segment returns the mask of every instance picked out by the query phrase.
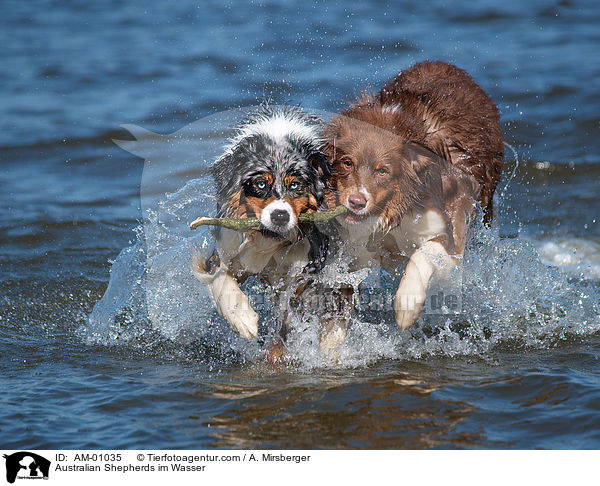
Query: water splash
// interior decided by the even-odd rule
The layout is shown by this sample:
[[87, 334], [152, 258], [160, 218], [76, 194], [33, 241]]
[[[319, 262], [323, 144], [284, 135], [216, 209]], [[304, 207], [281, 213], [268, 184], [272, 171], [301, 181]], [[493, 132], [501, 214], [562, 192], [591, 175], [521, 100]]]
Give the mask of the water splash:
[[[547, 263], [548, 245], [560, 245], [546, 242], [540, 246], [544, 259], [540, 258], [534, 242], [519, 238], [499, 238], [498, 231], [476, 226], [460, 269], [461, 313], [424, 315], [413, 329], [401, 333], [396, 327], [392, 312], [359, 309], [351, 321], [347, 338], [334, 364], [321, 356], [318, 343], [318, 316], [304, 316], [296, 321], [289, 340], [290, 361], [299, 368], [308, 369], [324, 366], [355, 367], [367, 365], [381, 359], [419, 359], [434, 356], [472, 356], [484, 359], [498, 349], [552, 348], [565, 341], [600, 332], [600, 299], [597, 276], [594, 272], [573, 275]], [[193, 251], [206, 251], [212, 244], [210, 233], [178, 235], [165, 221], [170, 217], [175, 221], [191, 219], [182, 216], [197, 199], [202, 182], [193, 180], [158, 206], [164, 217], [153, 214], [139, 231], [136, 244], [123, 250], [112, 266], [109, 288], [91, 314], [84, 333], [88, 340], [105, 344], [126, 343], [137, 346], [152, 346], [158, 342], [170, 348], [174, 343], [183, 347], [189, 355], [177, 354], [176, 358], [212, 361], [222, 359], [222, 365], [238, 362], [260, 362], [268, 350], [268, 340], [249, 343], [235, 335], [217, 314], [206, 290], [191, 274], [190, 263]], [[272, 335], [275, 317], [269, 310], [268, 305], [262, 311], [261, 334]], [[379, 278], [389, 296], [394, 295], [394, 285]], [[254, 282], [247, 290], [257, 296], [263, 289]], [[446, 283], [432, 287], [431, 292], [443, 291]], [[147, 235], [152, 237], [153, 244], [148, 246]]]
[[[389, 306], [379, 310], [359, 306], [350, 323], [347, 338], [334, 362], [321, 356], [318, 340], [318, 325], [322, 316], [304, 315], [296, 319], [288, 342], [290, 363], [302, 370], [325, 366], [348, 367], [366, 366], [381, 359], [407, 360], [434, 357], [469, 356], [486, 359], [501, 349], [543, 349], [559, 346], [561, 342], [582, 338], [600, 332], [599, 247], [597, 243], [581, 239], [574, 240], [538, 241], [524, 237], [503, 238], [499, 227], [490, 230], [477, 226], [472, 230], [467, 252], [452, 281], [437, 283], [429, 292], [459, 292], [460, 313], [424, 314], [412, 329], [402, 332], [397, 329], [393, 313]], [[217, 313], [206, 288], [192, 276], [190, 265], [194, 252], [209, 252], [214, 242], [207, 227], [191, 232], [187, 224], [200, 215], [213, 215], [215, 211], [212, 183], [208, 176], [207, 165], [220, 151], [225, 133], [219, 127], [232, 125], [233, 114], [214, 120], [204, 120], [170, 136], [157, 135], [147, 131], [135, 131], [137, 138], [126, 149], [142, 153], [147, 159], [142, 182], [142, 203], [147, 215], [138, 229], [135, 244], [123, 250], [112, 265], [109, 287], [79, 332], [87, 342], [135, 347], [163, 357], [209, 363], [217, 368], [238, 363], [262, 363], [276, 328], [277, 316], [260, 284], [250, 281], [245, 288], [261, 318], [259, 333], [266, 338], [251, 343], [237, 336]], [[398, 282], [374, 270], [364, 284], [363, 293], [380, 292], [391, 298]], [[342, 267], [327, 269], [329, 280], [352, 282], [359, 277], [347, 273]], [[203, 161], [198, 161], [198, 152], [206, 156]], [[235, 112], [238, 119], [245, 112]]]

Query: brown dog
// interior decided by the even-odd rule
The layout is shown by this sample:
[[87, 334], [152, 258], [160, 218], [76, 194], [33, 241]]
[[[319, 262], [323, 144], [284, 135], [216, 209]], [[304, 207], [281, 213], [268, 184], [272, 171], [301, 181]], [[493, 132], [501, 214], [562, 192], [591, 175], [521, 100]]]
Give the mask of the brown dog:
[[[364, 95], [349, 108], [333, 119], [326, 129], [326, 151], [333, 164], [332, 188], [329, 205], [344, 204], [350, 212], [338, 218], [345, 243], [341, 251], [351, 257], [355, 269], [380, 266], [394, 272], [407, 257], [409, 259], [394, 300], [397, 325], [402, 329], [410, 328], [419, 316], [426, 298], [429, 285], [435, 275], [452, 269], [463, 254], [467, 232], [476, 201], [481, 204], [486, 225], [493, 217], [492, 198], [501, 173], [503, 157], [503, 146], [497, 109], [493, 102], [466, 72], [452, 65], [440, 62], [422, 62], [401, 73], [376, 95]], [[338, 336], [345, 325], [344, 321], [339, 323]]]

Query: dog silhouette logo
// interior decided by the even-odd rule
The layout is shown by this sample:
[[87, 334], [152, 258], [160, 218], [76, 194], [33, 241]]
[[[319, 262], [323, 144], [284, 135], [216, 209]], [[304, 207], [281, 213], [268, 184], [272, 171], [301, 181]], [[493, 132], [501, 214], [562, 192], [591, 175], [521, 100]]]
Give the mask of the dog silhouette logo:
[[51, 461], [37, 454], [25, 451], [4, 455], [6, 462], [6, 476], [8, 483], [13, 484], [17, 477], [31, 479], [48, 479]]

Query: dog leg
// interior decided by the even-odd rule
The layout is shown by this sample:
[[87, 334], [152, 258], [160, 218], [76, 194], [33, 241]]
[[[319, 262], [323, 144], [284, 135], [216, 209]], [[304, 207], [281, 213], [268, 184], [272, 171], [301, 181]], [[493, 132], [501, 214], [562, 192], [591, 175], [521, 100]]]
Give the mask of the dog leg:
[[428, 241], [421, 247], [417, 249], [409, 259], [404, 275], [400, 283], [395, 296], [394, 306], [397, 324], [401, 330], [411, 328], [418, 318], [422, 310], [432, 276], [442, 270], [450, 271], [455, 265], [455, 261], [447, 252], [441, 243], [434, 241]]
[[269, 352], [267, 356], [267, 363], [271, 368], [276, 369], [286, 365], [287, 364], [286, 359], [287, 349], [286, 345], [287, 335], [290, 327], [291, 315], [287, 311], [285, 317], [283, 320], [282, 325], [277, 336], [275, 336], [270, 346]]
[[346, 338], [346, 329], [348, 321], [346, 318], [336, 318], [326, 319], [323, 323], [319, 338], [319, 342], [322, 354], [327, 358], [331, 360], [337, 359], [339, 352], [339, 348]]
[[286, 346], [287, 336], [291, 327], [292, 314], [290, 310], [285, 310], [284, 315], [279, 332], [271, 344], [267, 360], [268, 365], [273, 368], [277, 368], [286, 364]]
[[233, 329], [246, 339], [252, 339], [257, 337], [258, 333], [258, 323], [259, 317], [257, 313], [251, 308], [248, 297], [243, 293], [234, 277], [228, 272], [226, 268], [222, 267], [216, 271], [213, 281], [210, 286], [219, 313], [226, 319]]
[[238, 332], [243, 337], [247, 339], [257, 338], [258, 333], [258, 324], [259, 316], [250, 306], [248, 298], [241, 290], [237, 281], [229, 272], [227, 267], [219, 262], [215, 252], [208, 260], [202, 254], [198, 253], [192, 257], [192, 272], [196, 278], [206, 285], [216, 305], [219, 314], [226, 319], [234, 331]]
[[330, 360], [336, 360], [339, 354], [339, 348], [345, 340], [347, 327], [353, 308], [353, 288], [350, 287], [337, 290], [333, 293], [335, 312], [336, 316], [332, 318], [324, 319], [319, 337], [319, 341], [322, 354]]

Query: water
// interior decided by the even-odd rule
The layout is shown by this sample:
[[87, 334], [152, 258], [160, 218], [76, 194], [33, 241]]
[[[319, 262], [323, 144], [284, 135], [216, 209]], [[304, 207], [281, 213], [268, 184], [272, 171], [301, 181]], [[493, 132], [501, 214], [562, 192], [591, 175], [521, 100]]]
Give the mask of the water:
[[[600, 243], [598, 189], [600, 178], [600, 122], [597, 92], [600, 7], [585, 0], [517, 2], [364, 2], [349, 6], [285, 1], [243, 5], [209, 2], [156, 6], [135, 2], [3, 2], [1, 30], [0, 186], [4, 201], [0, 209], [0, 375], [1, 389], [0, 443], [6, 448], [600, 448]], [[424, 59], [443, 59], [465, 68], [488, 91], [501, 110], [504, 136], [522, 159], [509, 186], [497, 199], [498, 223], [491, 233], [476, 227], [461, 273], [461, 315], [429, 315], [407, 333], [396, 331], [390, 313], [363, 310], [355, 318], [336, 364], [321, 359], [309, 324], [291, 335], [293, 364], [282, 370], [269, 369], [262, 360], [265, 342], [249, 344], [232, 334], [202, 301], [181, 263], [203, 237], [182, 231], [190, 216], [206, 205], [206, 168], [224, 135], [218, 113], [272, 98], [275, 103], [294, 102], [316, 110], [340, 111], [361, 87], [375, 90], [398, 71]], [[182, 137], [131, 147], [143, 152], [139, 158], [117, 146], [112, 139], [133, 140], [123, 124], [134, 124], [163, 135], [178, 132]], [[176, 160], [176, 166], [144, 164], [144, 159]], [[504, 186], [514, 164], [508, 153]]]

